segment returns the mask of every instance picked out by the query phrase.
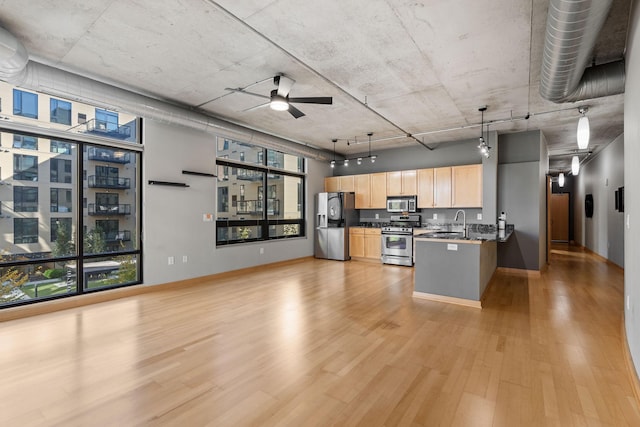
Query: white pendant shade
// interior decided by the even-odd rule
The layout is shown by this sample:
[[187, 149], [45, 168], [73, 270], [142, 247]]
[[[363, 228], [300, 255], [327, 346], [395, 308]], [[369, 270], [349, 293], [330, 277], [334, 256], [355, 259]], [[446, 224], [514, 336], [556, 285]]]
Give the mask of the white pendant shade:
[[573, 156], [572, 158], [571, 167], [572, 175], [577, 176], [579, 172], [580, 166], [580, 164], [578, 156]]
[[558, 177], [558, 183], [560, 187], [564, 187], [565, 182], [565, 178], [564, 173], [560, 173]]
[[586, 116], [582, 116], [579, 120], [577, 130], [577, 143], [579, 149], [585, 149], [588, 147], [590, 136], [589, 120]]

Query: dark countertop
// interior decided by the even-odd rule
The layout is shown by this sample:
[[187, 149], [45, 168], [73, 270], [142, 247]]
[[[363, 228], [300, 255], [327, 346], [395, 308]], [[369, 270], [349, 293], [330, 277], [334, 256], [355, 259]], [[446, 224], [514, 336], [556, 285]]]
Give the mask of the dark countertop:
[[462, 231], [425, 230], [425, 233], [418, 234], [414, 235], [414, 238], [423, 239], [436, 240], [458, 241], [470, 243], [478, 243], [484, 241], [489, 241], [506, 242], [514, 231], [514, 225], [507, 225], [505, 230], [498, 230], [496, 226], [490, 225], [471, 224], [468, 228], [467, 236], [463, 238]]

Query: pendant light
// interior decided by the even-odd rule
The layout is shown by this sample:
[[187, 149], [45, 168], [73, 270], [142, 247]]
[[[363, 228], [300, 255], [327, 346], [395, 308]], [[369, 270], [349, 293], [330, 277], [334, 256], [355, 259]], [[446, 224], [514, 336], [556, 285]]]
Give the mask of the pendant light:
[[579, 174], [580, 164], [579, 159], [577, 155], [575, 155], [572, 157], [571, 168], [572, 174], [573, 176], [577, 176]]
[[[490, 155], [490, 150], [491, 148], [486, 142], [483, 135], [484, 127], [483, 117], [484, 111], [488, 110], [486, 105], [478, 108], [481, 113], [481, 133], [480, 135], [478, 148], [479, 148], [481, 154], [487, 159]], [[487, 126], [487, 135], [488, 133], [488, 124]]]
[[587, 149], [589, 143], [590, 135], [590, 130], [588, 117], [586, 115], [587, 110], [588, 112], [588, 107], [581, 107], [578, 109], [581, 115], [578, 123], [577, 130], [577, 140], [578, 148], [582, 150]]
[[335, 150], [337, 139], [332, 139], [333, 145], [334, 145], [333, 152], [333, 160], [331, 160], [330, 165], [331, 168], [335, 168], [336, 160], [335, 161], [336, 152], [336, 148]]
[[560, 172], [559, 176], [558, 177], [558, 183], [559, 187], [564, 187], [565, 181], [565, 177], [563, 172]]
[[376, 155], [371, 156], [371, 138], [373, 134], [372, 132], [368, 132], [367, 134], [368, 138], [368, 146], [369, 152], [368, 156], [370, 159], [371, 163], [374, 163], [377, 157]]

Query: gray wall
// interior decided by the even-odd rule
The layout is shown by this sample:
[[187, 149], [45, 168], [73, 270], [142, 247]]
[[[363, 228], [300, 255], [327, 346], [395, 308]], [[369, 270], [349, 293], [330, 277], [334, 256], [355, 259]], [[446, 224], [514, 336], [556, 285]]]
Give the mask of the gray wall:
[[[621, 135], [612, 142], [597, 155], [584, 164], [575, 180], [577, 181], [577, 195], [574, 199], [574, 213], [576, 217], [578, 243], [582, 245], [622, 267], [624, 266], [624, 213], [615, 210], [615, 191], [624, 185], [624, 137]], [[584, 201], [586, 194], [592, 194], [594, 199], [594, 214], [592, 218], [585, 218]]]
[[[216, 184], [214, 179], [181, 174], [182, 169], [215, 173], [215, 137], [210, 133], [168, 125], [147, 120], [143, 129], [145, 145], [143, 168], [143, 180], [144, 202], [143, 209], [144, 285], [164, 283], [209, 275], [264, 264], [313, 255], [313, 221], [307, 221], [306, 237], [302, 238], [234, 245], [216, 248], [215, 239], [215, 222], [203, 222], [203, 214], [210, 213], [215, 215], [216, 203]], [[325, 173], [324, 163], [308, 161], [306, 211], [313, 212], [313, 195], [322, 190]], [[187, 182], [191, 187], [181, 188], [147, 185], [148, 180]], [[175, 265], [168, 265], [168, 256], [175, 257]], [[181, 261], [186, 254], [187, 264]], [[260, 254], [260, 248], [264, 248], [264, 254]]]
[[640, 316], [634, 312], [640, 309], [640, 246], [640, 233], [639, 218], [635, 216], [640, 210], [640, 169], [637, 164], [640, 157], [640, 14], [638, 2], [634, 2], [630, 20], [630, 27], [627, 39], [626, 64], [626, 77], [624, 101], [624, 155], [625, 209], [624, 263], [625, 267], [625, 327], [629, 346], [637, 373], [640, 364]]
[[498, 202], [498, 212], [504, 211], [507, 215], [507, 223], [513, 224], [515, 230], [509, 241], [498, 245], [498, 266], [503, 267], [530, 270], [540, 270], [546, 261], [546, 185], [545, 176], [548, 165], [548, 159], [545, 139], [539, 130], [521, 133], [501, 135], [499, 139], [497, 196]]

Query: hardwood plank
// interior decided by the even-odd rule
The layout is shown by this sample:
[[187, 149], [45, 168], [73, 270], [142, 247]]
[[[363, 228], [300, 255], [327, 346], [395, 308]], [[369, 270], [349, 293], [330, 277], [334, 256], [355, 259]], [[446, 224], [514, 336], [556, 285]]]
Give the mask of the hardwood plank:
[[565, 246], [553, 250], [551, 267], [540, 275], [498, 270], [484, 298], [482, 309], [413, 298], [413, 269], [379, 264], [307, 259], [171, 285], [108, 301], [0, 323], [0, 425], [48, 426], [53, 425], [188, 425], [245, 426], [305, 425], [430, 426], [437, 425], [552, 426], [587, 425], [640, 426], [640, 409], [626, 363], [628, 356], [622, 328], [623, 271], [584, 250]]

